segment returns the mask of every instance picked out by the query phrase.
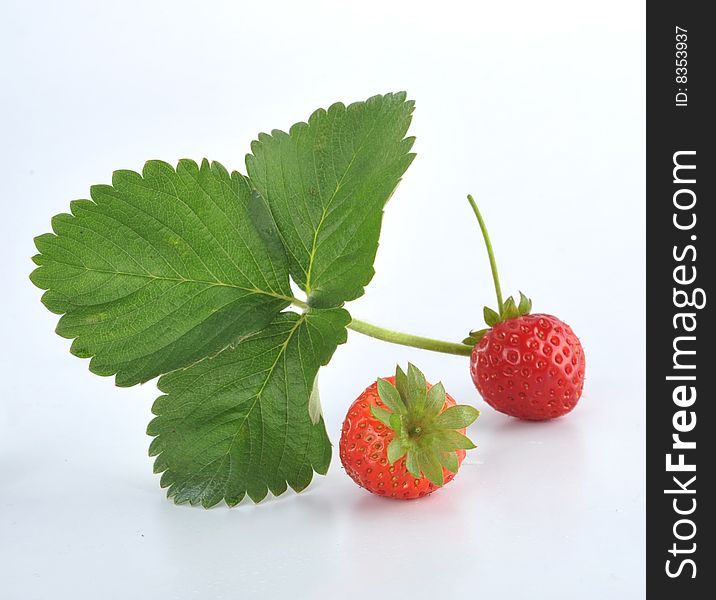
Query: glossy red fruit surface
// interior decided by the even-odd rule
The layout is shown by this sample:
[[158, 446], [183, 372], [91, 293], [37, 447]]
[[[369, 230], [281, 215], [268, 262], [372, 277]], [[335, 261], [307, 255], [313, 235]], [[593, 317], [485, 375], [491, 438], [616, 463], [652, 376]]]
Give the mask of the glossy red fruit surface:
[[585, 368], [585, 356], [580, 341], [569, 326], [554, 316], [543, 314], [529, 314], [497, 323], [491, 328], [474, 348], [471, 356], [470, 369], [472, 378], [478, 390], [487, 403], [497, 410], [511, 416], [528, 420], [545, 420], [559, 417], [571, 411], [577, 403], [583, 391]]
[[[387, 459], [387, 448], [395, 435], [393, 431], [374, 417], [370, 410], [371, 406], [384, 407], [375, 382], [368, 387], [349, 408], [343, 425], [339, 446], [340, 459], [347, 473], [358, 485], [375, 494], [395, 499], [408, 500], [426, 496], [439, 488], [424, 476], [416, 477], [407, 471], [405, 457], [398, 459], [392, 466]], [[454, 478], [456, 474], [442, 467], [445, 485]], [[446, 394], [446, 399], [441, 412], [457, 403], [451, 396]], [[463, 462], [466, 452], [460, 448], [457, 452], [458, 466]], [[385, 378], [391, 383], [395, 384], [395, 376]], [[465, 434], [465, 429], [459, 429], [460, 433]]]

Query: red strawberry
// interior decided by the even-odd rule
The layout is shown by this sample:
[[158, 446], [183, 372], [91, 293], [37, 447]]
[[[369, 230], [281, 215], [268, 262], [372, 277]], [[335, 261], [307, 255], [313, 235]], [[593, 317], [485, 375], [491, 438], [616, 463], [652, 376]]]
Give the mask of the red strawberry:
[[562, 416], [573, 409], [581, 395], [584, 382], [585, 359], [581, 344], [568, 325], [553, 316], [544, 314], [525, 315], [497, 323], [485, 334], [473, 350], [470, 363], [471, 376], [478, 390], [488, 404], [500, 412], [519, 418], [531, 420], [544, 420]]
[[533, 302], [520, 292], [519, 306], [511, 296], [503, 303], [494, 253], [484, 221], [473, 198], [468, 197], [480, 226], [490, 262], [498, 305], [497, 311], [484, 307], [484, 319], [489, 328], [470, 332], [464, 343], [473, 347], [470, 363], [470, 372], [476, 387], [487, 403], [499, 411], [512, 416], [529, 420], [546, 420], [564, 415], [574, 408], [582, 394], [585, 370], [585, 356], [580, 341], [569, 326], [554, 316], [543, 314], [529, 315]]
[[343, 425], [339, 448], [341, 461], [346, 471], [357, 484], [375, 494], [403, 500], [419, 498], [431, 493], [453, 479], [465, 456], [465, 450], [475, 448], [474, 444], [464, 435], [466, 427], [478, 417], [479, 411], [469, 406], [456, 404], [454, 399], [447, 395], [441, 382], [431, 387], [417, 368], [409, 363], [407, 374], [398, 366], [395, 375], [371, 384], [356, 400], [349, 409]]

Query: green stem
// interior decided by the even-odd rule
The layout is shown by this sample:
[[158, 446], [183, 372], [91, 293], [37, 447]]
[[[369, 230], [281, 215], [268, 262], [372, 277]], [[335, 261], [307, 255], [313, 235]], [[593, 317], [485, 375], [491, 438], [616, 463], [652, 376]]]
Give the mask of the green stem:
[[465, 356], [469, 356], [472, 351], [472, 347], [464, 344], [444, 341], [395, 331], [387, 329], [355, 319], [354, 318], [347, 328], [374, 338], [388, 342], [442, 353]]
[[[391, 330], [371, 324], [354, 318], [348, 326], [348, 328], [361, 334], [391, 343], [454, 355], [469, 356], [472, 351], [472, 347], [464, 344], [444, 341]], [[295, 298], [290, 298], [292, 304], [305, 310], [309, 307], [305, 302]]]
[[[454, 355], [469, 356], [472, 351], [472, 347], [462, 343], [457, 343], [434, 339], [395, 331], [374, 325], [354, 318], [347, 328], [362, 334], [391, 343]], [[469, 194], [467, 197], [477, 218], [484, 240], [490, 263], [497, 300], [499, 314], [503, 313], [503, 302], [497, 267], [493, 249], [485, 223], [473, 197]], [[294, 297], [284, 299], [306, 311], [309, 307], [307, 303]]]
[[502, 315], [503, 309], [503, 302], [497, 267], [493, 249], [485, 223], [474, 199], [470, 194], [467, 198], [471, 205], [479, 224], [487, 250], [494, 283], [498, 307], [498, 313]]
[[294, 297], [290, 297], [292, 298], [286, 298], [284, 299], [288, 300], [294, 305], [300, 308], [305, 311], [309, 308], [308, 304], [306, 302], [302, 301], [301, 300]]

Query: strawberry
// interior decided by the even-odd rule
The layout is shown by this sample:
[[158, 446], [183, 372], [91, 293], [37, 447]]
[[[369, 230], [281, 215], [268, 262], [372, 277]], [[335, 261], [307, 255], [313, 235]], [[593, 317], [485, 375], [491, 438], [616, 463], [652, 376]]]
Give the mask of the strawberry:
[[398, 365], [395, 375], [372, 383], [351, 405], [343, 424], [339, 448], [340, 457], [345, 470], [357, 484], [375, 494], [396, 499], [408, 500], [426, 496], [453, 479], [465, 456], [465, 450], [475, 448], [474, 444], [465, 436], [465, 428], [478, 417], [479, 411], [470, 406], [456, 404], [455, 400], [446, 393], [442, 384], [429, 385], [423, 374], [410, 363], [406, 374]]
[[474, 384], [487, 403], [495, 409], [508, 415], [527, 420], [546, 420], [562, 416], [573, 409], [581, 396], [584, 384], [585, 356], [580, 341], [568, 325], [556, 317], [546, 314], [530, 314], [532, 303], [521, 291], [518, 305], [511, 296], [503, 302], [494, 254], [484, 221], [473, 198], [468, 197], [480, 225], [489, 257], [498, 304], [497, 312], [485, 306], [483, 313], [488, 328], [470, 332], [464, 343], [473, 347], [470, 362], [470, 371]]
[[584, 382], [585, 357], [581, 344], [569, 326], [555, 317], [547, 314], [525, 314], [495, 324], [473, 348], [470, 363], [470, 373], [478, 390], [487, 403], [500, 412], [516, 417], [529, 420], [544, 420], [562, 416], [573, 409], [581, 395]]

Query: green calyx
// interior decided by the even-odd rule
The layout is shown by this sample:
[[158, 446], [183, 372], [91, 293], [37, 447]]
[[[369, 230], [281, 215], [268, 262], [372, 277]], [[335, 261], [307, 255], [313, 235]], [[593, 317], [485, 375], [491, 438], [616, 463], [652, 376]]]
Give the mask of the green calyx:
[[463, 340], [463, 344], [471, 347], [476, 345], [492, 327], [498, 323], [531, 313], [532, 305], [532, 300], [528, 298], [520, 291], [520, 299], [518, 304], [510, 295], [503, 303], [501, 288], [495, 256], [485, 222], [473, 197], [469, 194], [467, 198], [478, 221], [487, 252], [493, 279], [497, 303], [497, 311], [485, 306], [483, 310], [484, 319], [489, 328], [470, 331], [469, 335]]
[[456, 450], [476, 448], [471, 440], [457, 430], [467, 427], [477, 419], [480, 411], [468, 405], [456, 405], [442, 410], [446, 400], [446, 392], [441, 382], [429, 388], [423, 374], [417, 367], [409, 363], [406, 375], [400, 366], [396, 366], [395, 385], [384, 379], [378, 379], [378, 394], [385, 407], [372, 406], [371, 411], [374, 417], [396, 433], [387, 450], [387, 456], [391, 465], [405, 456], [407, 470], [416, 477], [423, 475], [435, 485], [442, 486], [444, 482], [443, 467], [456, 474], [459, 464]]
[[518, 304], [511, 296], [503, 303], [502, 310], [498, 312], [486, 306], [484, 307], [483, 312], [485, 322], [489, 327], [470, 331], [469, 335], [463, 340], [463, 344], [470, 346], [477, 344], [492, 327], [501, 322], [529, 314], [532, 308], [532, 300], [524, 295], [521, 291], [520, 294], [520, 299]]

